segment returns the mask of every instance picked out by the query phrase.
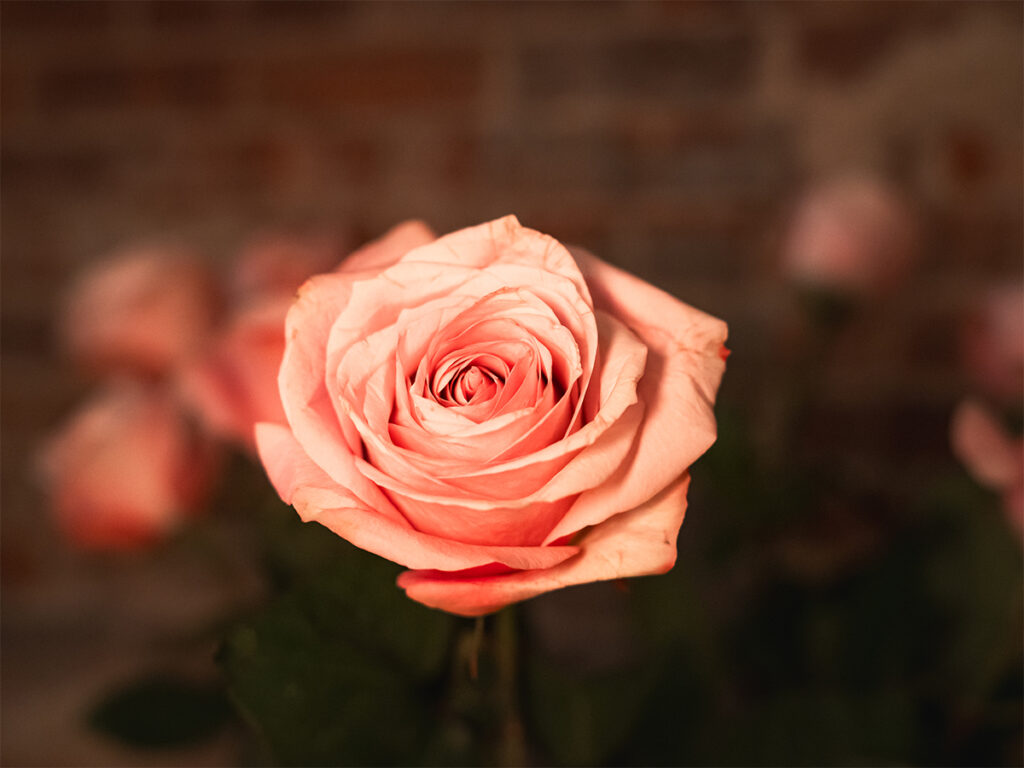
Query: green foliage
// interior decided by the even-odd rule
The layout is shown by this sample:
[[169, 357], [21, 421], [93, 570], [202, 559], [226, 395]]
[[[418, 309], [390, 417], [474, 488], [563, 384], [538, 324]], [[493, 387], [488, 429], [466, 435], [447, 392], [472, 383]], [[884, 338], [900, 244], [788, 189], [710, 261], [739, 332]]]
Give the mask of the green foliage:
[[230, 718], [230, 707], [221, 690], [216, 686], [196, 683], [162, 673], [138, 680], [108, 695], [93, 709], [88, 718], [91, 727], [130, 746], [142, 748], [170, 748], [187, 747], [204, 741], [217, 734]]
[[[269, 607], [234, 629], [219, 655], [233, 703], [260, 739], [267, 763], [291, 765], [482, 765], [505, 764], [600, 765], [771, 765], [1012, 764], [1018, 762], [1022, 715], [1021, 550], [993, 495], [980, 489], [952, 464], [939, 468], [931, 485], [909, 477], [906, 492], [874, 487], [842, 466], [820, 466], [798, 458], [779, 465], [759, 459], [741, 411], [722, 411], [718, 444], [694, 470], [690, 516], [680, 537], [678, 565], [667, 575], [629, 581], [623, 591], [594, 589], [578, 621], [566, 614], [555, 635], [587, 649], [596, 615], [626, 624], [627, 651], [596, 667], [536, 641], [525, 621], [518, 653], [507, 635], [511, 620], [489, 618], [478, 635], [471, 624], [411, 602], [393, 583], [400, 567], [355, 548], [275, 501], [257, 503], [268, 571], [278, 594]], [[558, 622], [559, 611], [548, 611], [545, 620]]]
[[268, 565], [283, 593], [268, 609], [236, 629], [226, 641], [219, 656], [234, 703], [258, 735], [271, 762], [285, 765], [388, 764], [420, 761], [433, 734], [429, 693], [443, 672], [456, 620], [408, 600], [395, 584], [398, 566], [356, 549], [319, 525], [300, 523], [292, 510], [273, 504], [264, 511]]
[[564, 666], [536, 656], [528, 664], [526, 685], [530, 695], [530, 726], [545, 750], [560, 765], [591, 765], [602, 764], [627, 741], [641, 715], [642, 707], [652, 687], [651, 668], [626, 668], [598, 674], [579, 674]]

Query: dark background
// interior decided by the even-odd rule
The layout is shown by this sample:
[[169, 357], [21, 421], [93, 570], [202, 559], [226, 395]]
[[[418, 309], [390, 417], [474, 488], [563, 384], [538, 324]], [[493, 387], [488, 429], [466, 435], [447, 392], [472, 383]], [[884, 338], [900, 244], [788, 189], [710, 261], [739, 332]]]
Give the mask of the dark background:
[[201, 666], [201, 661], [154, 641], [253, 599], [261, 590], [234, 528], [212, 531], [215, 558], [193, 548], [99, 564], [69, 551], [50, 529], [31, 461], [35, 449], [88, 388], [55, 351], [53, 315], [73, 276], [88, 263], [131, 241], [157, 237], [185, 241], [224, 262], [254, 230], [341, 227], [355, 245], [403, 219], [418, 216], [442, 233], [510, 213], [563, 241], [578, 243], [729, 322], [732, 354], [720, 399], [764, 456], [773, 457], [773, 420], [764, 385], [779, 378], [779, 338], [794, 308], [775, 264], [793, 202], [811, 184], [853, 171], [884, 177], [909, 198], [922, 224], [921, 264], [900, 290], [866, 309], [819, 374], [802, 451], [843, 464], [897, 495], [924, 477], [949, 471], [949, 411], [972, 387], [958, 355], [957, 334], [965, 312], [989, 286], [1022, 281], [1022, 9], [1021, 3], [674, 3], [11, 2], [0, 5], [2, 29], [3, 657], [4, 764], [220, 763], [234, 759], [230, 738], [186, 754], [127, 753], [83, 728], [78, 714], [99, 691], [154, 658]]

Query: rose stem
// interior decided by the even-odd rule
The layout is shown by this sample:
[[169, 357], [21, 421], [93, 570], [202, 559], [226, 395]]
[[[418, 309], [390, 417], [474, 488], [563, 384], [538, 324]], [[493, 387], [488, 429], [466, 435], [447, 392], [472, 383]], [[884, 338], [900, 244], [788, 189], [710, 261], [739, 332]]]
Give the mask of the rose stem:
[[526, 754], [522, 724], [518, 713], [517, 682], [518, 643], [516, 613], [514, 607], [507, 607], [498, 613], [495, 619], [495, 636], [498, 679], [498, 703], [503, 716], [498, 755], [498, 764], [504, 766], [524, 766]]

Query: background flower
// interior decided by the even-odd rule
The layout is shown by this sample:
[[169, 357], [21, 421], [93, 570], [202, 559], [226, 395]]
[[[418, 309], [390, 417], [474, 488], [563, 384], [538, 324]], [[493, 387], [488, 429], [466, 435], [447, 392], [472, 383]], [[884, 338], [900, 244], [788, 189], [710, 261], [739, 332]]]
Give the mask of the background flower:
[[68, 298], [59, 331], [69, 353], [82, 366], [99, 373], [123, 372], [162, 376], [182, 364], [206, 342], [220, 308], [217, 287], [212, 274], [191, 254], [160, 248], [139, 248], [113, 256], [81, 276]]
[[52, 440], [44, 453], [42, 465], [60, 528], [76, 544], [93, 549], [132, 549], [159, 541], [198, 511], [210, 487], [217, 458], [213, 445], [185, 420], [178, 404], [165, 392], [125, 382], [112, 384], [83, 406]]

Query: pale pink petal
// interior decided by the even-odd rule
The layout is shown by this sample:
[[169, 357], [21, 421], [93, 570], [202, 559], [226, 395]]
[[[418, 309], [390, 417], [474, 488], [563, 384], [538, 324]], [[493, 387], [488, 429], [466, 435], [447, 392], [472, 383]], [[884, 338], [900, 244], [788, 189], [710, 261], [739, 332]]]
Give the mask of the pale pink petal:
[[1005, 490], [1016, 484], [1024, 473], [1024, 452], [1019, 441], [1014, 441], [989, 410], [976, 401], [965, 401], [958, 406], [954, 413], [951, 424], [951, 440], [953, 451], [971, 474], [978, 482], [995, 490]]
[[348, 256], [336, 270], [340, 272], [355, 272], [359, 271], [372, 272], [382, 271], [396, 262], [411, 250], [434, 241], [437, 235], [422, 221], [410, 220], [397, 225], [379, 238], [363, 246]]
[[630, 455], [607, 481], [583, 493], [566, 519], [551, 534], [556, 538], [584, 525], [593, 524], [617, 513], [640, 505], [688, 468], [716, 439], [716, 426], [713, 405], [725, 364], [721, 353], [727, 334], [726, 324], [581, 250], [573, 250], [593, 293], [596, 308], [605, 310], [626, 324], [649, 348], [646, 369], [636, 392], [647, 411]]
[[292, 295], [304, 281], [313, 275], [329, 271], [339, 263], [345, 250], [338, 238], [324, 235], [318, 236], [300, 236], [266, 233], [254, 238], [244, 246], [236, 260], [231, 276], [235, 292], [245, 301], [257, 296], [280, 295]]
[[278, 380], [284, 412], [295, 436], [311, 459], [329, 475], [336, 478], [345, 476], [351, 464], [353, 446], [358, 446], [358, 435], [346, 433], [342, 427], [352, 428], [339, 420], [325, 385], [326, 343], [335, 319], [347, 304], [353, 279], [350, 275], [330, 274], [316, 276], [305, 283], [288, 314], [285, 327], [286, 345]]
[[689, 476], [685, 475], [646, 503], [635, 509], [620, 514], [587, 531], [579, 541], [580, 554], [554, 567], [487, 576], [412, 570], [399, 575], [398, 583], [411, 598], [428, 606], [464, 616], [477, 616], [495, 611], [511, 603], [531, 598], [549, 591], [581, 583], [668, 572], [675, 564], [677, 534], [684, 517]]
[[291, 303], [291, 298], [273, 297], [242, 309], [201, 358], [184, 370], [179, 378], [184, 397], [199, 413], [207, 427], [223, 438], [239, 442], [250, 449], [254, 447], [254, 424], [263, 421], [285, 423], [285, 418], [278, 385], [278, 375], [285, 347], [285, 318]]
[[285, 502], [293, 505], [305, 521], [317, 521], [357, 546], [412, 568], [467, 569], [498, 563], [511, 568], [549, 568], [574, 555], [579, 550], [572, 546], [528, 547], [474, 546], [423, 533], [413, 528], [392, 510], [384, 512], [389, 503], [380, 491], [367, 484], [357, 493], [334, 482], [308, 458], [286, 428], [278, 425], [262, 424], [257, 426], [257, 441], [261, 458], [272, 482]]

